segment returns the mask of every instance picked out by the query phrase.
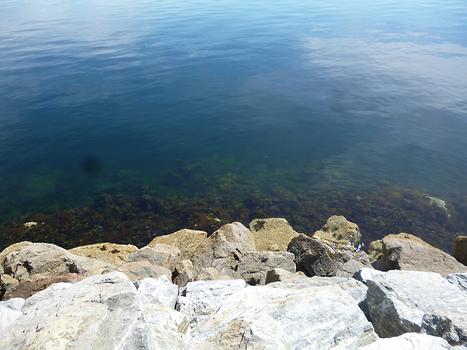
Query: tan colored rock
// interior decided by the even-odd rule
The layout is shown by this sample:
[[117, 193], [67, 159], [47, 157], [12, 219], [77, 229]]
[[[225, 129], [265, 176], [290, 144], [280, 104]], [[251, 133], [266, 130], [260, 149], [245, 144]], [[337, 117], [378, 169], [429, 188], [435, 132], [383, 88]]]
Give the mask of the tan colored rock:
[[117, 269], [121, 272], [125, 274], [132, 281], [136, 281], [141, 280], [145, 278], [157, 278], [163, 275], [167, 276], [171, 281], [172, 277], [172, 272], [168, 269], [164, 267], [160, 266], [154, 265], [148, 261], [138, 261], [136, 262], [128, 262], [120, 265]]
[[360, 243], [361, 239], [361, 234], [358, 225], [349, 221], [343, 216], [331, 216], [327, 221], [325, 225], [319, 230], [314, 233], [313, 238], [318, 239], [324, 241], [332, 246], [339, 248], [346, 247], [353, 247]]
[[378, 260], [382, 257], [383, 253], [383, 244], [382, 240], [376, 240], [371, 242], [368, 249], [368, 252], [371, 262], [373, 262]]
[[259, 251], [287, 251], [287, 247], [292, 239], [298, 236], [298, 234], [287, 221], [285, 218], [268, 218], [266, 219], [256, 219], [251, 222], [249, 226], [255, 240], [256, 248]]
[[196, 270], [203, 267], [213, 267], [219, 269], [226, 268], [230, 268], [235, 270], [242, 255], [247, 252], [256, 250], [254, 238], [250, 230], [242, 224], [238, 222], [234, 222], [223, 226], [216, 231], [200, 245], [197, 253], [192, 260]]
[[27, 246], [32, 244], [31, 242], [27, 241], [23, 241], [11, 245], [6, 248], [1, 252], [0, 253], [0, 274], [2, 273], [3, 269], [4, 259], [5, 261], [6, 256], [13, 252], [18, 251]]
[[181, 261], [177, 264], [173, 276], [174, 274], [173, 282], [179, 286], [179, 287], [183, 287], [189, 282], [191, 282], [195, 280], [196, 274], [194, 267], [191, 261], [187, 259]]
[[461, 263], [465, 265], [467, 265], [467, 236], [458, 236], [455, 241], [453, 254], [456, 259]]
[[453, 257], [444, 252], [439, 249], [432, 246], [421, 239], [413, 235], [404, 233], [392, 234], [386, 236], [382, 239], [383, 247], [383, 256], [380, 262], [382, 270], [392, 270], [396, 269], [401, 270], [423, 271], [436, 272], [444, 276], [451, 273], [467, 271], [467, 267], [460, 263]]
[[127, 261], [130, 254], [138, 250], [137, 246], [131, 245], [118, 244], [110, 243], [99, 243], [95, 244], [87, 245], [69, 249], [70, 253], [77, 255], [95, 259], [106, 262], [116, 265], [119, 265]]
[[160, 243], [162, 244], [156, 244], [152, 247], [147, 246], [140, 249], [136, 251], [129, 255], [128, 260], [129, 262], [146, 261], [150, 262], [152, 264], [165, 267], [171, 271], [174, 271], [176, 266], [180, 259], [181, 252], [178, 248], [174, 246]]
[[157, 244], [165, 244], [174, 246], [181, 250], [181, 254], [180, 259], [182, 260], [187, 259], [192, 260], [193, 256], [197, 253], [199, 246], [207, 237], [207, 233], [203, 231], [187, 229], [182, 229], [174, 233], [154, 238], [148, 245], [149, 247], [153, 247]]

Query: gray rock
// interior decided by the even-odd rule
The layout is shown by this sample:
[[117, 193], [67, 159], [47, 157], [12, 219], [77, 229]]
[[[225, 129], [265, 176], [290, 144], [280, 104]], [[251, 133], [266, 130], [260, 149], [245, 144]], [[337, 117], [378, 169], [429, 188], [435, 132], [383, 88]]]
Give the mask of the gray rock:
[[256, 249], [253, 235], [245, 226], [238, 222], [234, 222], [223, 226], [216, 231], [207, 239], [200, 244], [198, 253], [193, 259], [194, 268], [209, 267], [213, 267], [218, 269], [227, 268], [236, 269], [241, 255], [248, 251], [253, 251]]
[[452, 345], [461, 344], [467, 342], [467, 294], [455, 285], [449, 282], [439, 274], [427, 272], [405, 271], [391, 271], [384, 273], [378, 273], [371, 276], [366, 276], [366, 283], [368, 287], [367, 296], [367, 303], [371, 320], [377, 333], [382, 337], [397, 336], [407, 332], [423, 333], [444, 338]]
[[362, 350], [449, 350], [453, 348], [443, 339], [438, 337], [431, 336], [424, 334], [410, 333], [406, 333], [397, 337], [380, 339], [366, 346], [359, 348]]
[[457, 272], [467, 272], [467, 267], [457, 261], [456, 259], [437, 248], [433, 247], [421, 239], [411, 234], [402, 233], [395, 235], [387, 235], [382, 240], [383, 257], [380, 261], [382, 270], [390, 270], [394, 269], [403, 270], [436, 272], [445, 275]]
[[236, 292], [245, 288], [246, 284], [244, 280], [218, 280], [214, 281], [197, 281], [188, 283], [185, 291], [185, 295], [179, 297], [179, 311], [189, 316], [191, 324], [199, 323], [206, 320], [214, 313], [215, 313], [224, 302], [226, 298]]
[[265, 284], [267, 284], [277, 282], [290, 282], [304, 278], [309, 278], [301, 271], [293, 273], [289, 271], [279, 268], [275, 268], [273, 269], [268, 271], [267, 275], [266, 276]]
[[293, 254], [288, 252], [264, 252], [248, 252], [242, 255], [239, 262], [237, 271], [246, 282], [252, 285], [265, 284], [267, 273], [276, 267], [293, 273], [296, 271], [296, 267]]
[[465, 292], [467, 292], [467, 273], [452, 273], [454, 274], [450, 274], [447, 276], [446, 277], [448, 281], [456, 285], [460, 288]]
[[176, 247], [165, 244], [156, 244], [151, 247], [147, 246], [140, 249], [130, 254], [127, 261], [132, 262], [147, 261], [154, 265], [162, 266], [170, 270], [170, 271], [174, 271], [176, 266], [180, 259], [181, 254], [180, 250]]
[[298, 270], [305, 272], [309, 276], [335, 276], [339, 265], [338, 259], [339, 259], [338, 253], [328, 245], [314, 238], [311, 238], [303, 234], [301, 234], [291, 241], [288, 247], [288, 251], [294, 254]]
[[118, 266], [117, 270], [125, 274], [133, 281], [137, 281], [146, 278], [157, 278], [164, 275], [171, 279], [172, 273], [170, 270], [164, 267], [151, 264], [149, 261], [138, 261], [136, 262], [129, 262], [122, 264]]
[[178, 286], [173, 284], [165, 275], [163, 275], [156, 279], [152, 278], [146, 278], [138, 282], [138, 299], [141, 304], [157, 304], [165, 306], [174, 309], [178, 296], [179, 291]]
[[220, 270], [210, 267], [206, 267], [208, 268], [201, 268], [195, 278], [195, 281], [210, 280], [229, 280], [242, 279], [242, 276], [237, 272], [233, 270], [228, 268], [224, 268]]
[[195, 280], [196, 274], [193, 264], [190, 260], [186, 259], [181, 261], [177, 264], [175, 268], [173, 281], [176, 284], [180, 287], [184, 287], [189, 282], [191, 282]]
[[24, 299], [18, 298], [13, 298], [7, 301], [0, 301], [0, 332], [4, 329], [16, 319], [23, 314], [21, 310], [24, 303]]
[[219, 309], [207, 319], [195, 326], [191, 333], [193, 338], [211, 343], [214, 349], [250, 348], [257, 349], [351, 349], [368, 344], [377, 339], [372, 327], [365, 317], [354, 299], [336, 284], [321, 285], [317, 286], [302, 284], [276, 282], [263, 286], [250, 286], [239, 290], [229, 296], [224, 297]]
[[28, 298], [22, 309], [23, 314], [18, 317], [3, 331], [0, 340], [0, 349], [45, 349], [49, 350], [60, 349], [78, 350], [85, 349], [133, 350], [140, 349], [154, 350], [159, 349], [189, 349], [191, 345], [198, 349], [206, 347], [189, 339], [185, 333], [187, 329], [187, 319], [175, 310], [159, 304], [141, 304], [135, 286], [124, 274], [117, 272], [103, 275], [92, 276], [74, 284], [58, 283]]

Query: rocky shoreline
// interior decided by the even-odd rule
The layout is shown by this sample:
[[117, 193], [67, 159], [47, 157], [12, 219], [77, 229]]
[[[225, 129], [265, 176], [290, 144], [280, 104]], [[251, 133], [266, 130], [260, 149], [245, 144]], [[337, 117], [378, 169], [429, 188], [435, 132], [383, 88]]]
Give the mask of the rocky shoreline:
[[467, 237], [456, 238], [454, 257], [407, 233], [386, 236], [381, 240], [372, 242], [366, 252], [362, 247], [359, 227], [342, 216], [332, 216], [320, 230], [308, 235], [296, 232], [284, 218], [254, 219], [248, 228], [237, 222], [224, 225], [211, 234], [203, 231], [184, 229], [168, 235], [156, 237], [144, 247], [107, 243], [100, 243], [66, 250], [53, 244], [22, 242], [7, 247], [0, 254], [0, 349], [280, 349], [467, 349]]

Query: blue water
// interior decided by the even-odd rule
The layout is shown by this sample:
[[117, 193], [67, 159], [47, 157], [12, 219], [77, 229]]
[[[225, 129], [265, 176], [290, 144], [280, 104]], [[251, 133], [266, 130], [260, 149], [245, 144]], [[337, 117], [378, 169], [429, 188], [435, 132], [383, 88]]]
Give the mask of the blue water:
[[101, 193], [130, 193], [147, 187], [163, 196], [206, 196], [214, 190], [243, 194], [280, 188], [293, 193], [326, 194], [333, 198], [350, 190], [363, 195], [383, 186], [401, 186], [446, 199], [453, 194], [467, 193], [467, 2], [463, 0], [384, 0], [380, 1], [302, 0], [269, 1], [225, 0], [217, 1], [133, 0], [1, 0], [0, 9], [0, 211], [7, 217], [37, 210], [57, 210], [88, 204]]

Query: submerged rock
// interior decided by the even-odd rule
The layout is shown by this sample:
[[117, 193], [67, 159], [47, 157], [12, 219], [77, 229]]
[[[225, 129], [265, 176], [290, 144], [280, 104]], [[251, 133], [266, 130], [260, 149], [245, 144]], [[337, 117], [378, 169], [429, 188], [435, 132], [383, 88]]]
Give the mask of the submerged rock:
[[370, 318], [377, 333], [382, 337], [389, 337], [396, 336], [409, 332], [423, 333], [444, 338], [453, 345], [467, 343], [467, 293], [438, 274], [430, 272], [406, 271], [391, 271], [375, 273], [364, 274], [366, 283], [368, 287], [366, 303], [368, 307]]
[[386, 235], [382, 240], [383, 256], [379, 262], [382, 270], [390, 270], [394, 269], [403, 270], [426, 271], [436, 272], [445, 275], [451, 273], [467, 271], [467, 267], [460, 263], [455, 259], [441, 250], [430, 245], [421, 239], [413, 235], [405, 233]]
[[75, 248], [69, 249], [69, 253], [70, 252], [76, 255], [82, 256], [99, 260], [110, 263], [114, 265], [118, 265], [127, 261], [130, 254], [138, 250], [137, 246], [131, 245], [118, 244], [110, 243], [98, 243], [89, 245], [81, 246]]
[[293, 238], [298, 236], [298, 234], [287, 221], [285, 218], [269, 218], [267, 219], [256, 219], [251, 222], [249, 226], [251, 231], [253, 234], [257, 250], [260, 251], [286, 251], [289, 243]]

